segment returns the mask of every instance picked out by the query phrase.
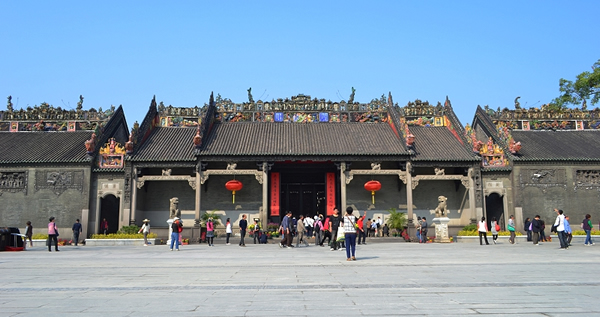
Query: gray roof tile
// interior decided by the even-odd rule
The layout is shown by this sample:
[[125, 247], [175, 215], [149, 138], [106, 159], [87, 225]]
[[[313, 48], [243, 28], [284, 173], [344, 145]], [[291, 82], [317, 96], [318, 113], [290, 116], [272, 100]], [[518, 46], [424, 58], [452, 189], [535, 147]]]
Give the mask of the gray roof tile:
[[0, 132], [0, 163], [52, 163], [75, 162], [87, 162], [88, 159], [84, 142], [91, 138], [92, 131], [76, 131], [74, 132]]

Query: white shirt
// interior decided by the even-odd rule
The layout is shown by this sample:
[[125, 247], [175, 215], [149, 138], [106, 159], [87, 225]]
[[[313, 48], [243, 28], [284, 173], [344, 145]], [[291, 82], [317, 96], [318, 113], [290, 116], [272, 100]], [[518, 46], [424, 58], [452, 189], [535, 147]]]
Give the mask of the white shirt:
[[561, 215], [558, 215], [554, 224], [554, 226], [557, 226], [556, 230], [559, 231], [563, 231], [565, 230], [564, 225], [564, 221], [565, 217], [564, 214], [559, 214]]
[[306, 226], [310, 226], [312, 227], [314, 223], [314, 220], [312, 218], [308, 217], [304, 219], [304, 225]]
[[227, 223], [226, 228], [226, 233], [232, 233], [232, 228], [231, 223]]

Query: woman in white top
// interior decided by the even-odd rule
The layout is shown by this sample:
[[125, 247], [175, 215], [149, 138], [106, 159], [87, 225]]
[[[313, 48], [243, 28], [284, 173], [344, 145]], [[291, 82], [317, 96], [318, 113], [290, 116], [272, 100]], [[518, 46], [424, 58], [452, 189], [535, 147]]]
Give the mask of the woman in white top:
[[487, 230], [488, 232], [487, 224], [485, 220], [485, 217], [482, 217], [480, 222], [478, 224], [478, 228], [480, 243], [480, 245], [483, 245], [482, 240], [482, 236], [485, 240], [486, 245], [489, 245], [489, 243], [487, 239]]
[[226, 245], [230, 245], [229, 240], [232, 233], [232, 228], [230, 218], [227, 218], [226, 223]]
[[345, 237], [346, 253], [347, 257], [347, 261], [351, 261], [356, 260], [355, 254], [356, 242], [356, 236], [357, 238], [356, 229], [356, 217], [352, 215], [353, 211], [353, 207], [347, 207], [346, 214], [343, 219], [343, 225]]

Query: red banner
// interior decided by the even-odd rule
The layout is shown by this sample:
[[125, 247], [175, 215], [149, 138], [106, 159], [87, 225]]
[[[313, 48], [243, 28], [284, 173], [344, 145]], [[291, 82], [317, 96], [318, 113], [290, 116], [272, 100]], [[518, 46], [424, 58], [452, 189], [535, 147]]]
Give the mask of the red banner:
[[270, 204], [271, 216], [279, 216], [280, 214], [280, 173], [276, 172], [272, 172], [274, 173], [271, 173], [271, 185]]
[[336, 204], [335, 199], [335, 184], [336, 180], [335, 177], [335, 173], [327, 173], [326, 176], [326, 191], [327, 211], [327, 215], [333, 215], [333, 208], [334, 210]]

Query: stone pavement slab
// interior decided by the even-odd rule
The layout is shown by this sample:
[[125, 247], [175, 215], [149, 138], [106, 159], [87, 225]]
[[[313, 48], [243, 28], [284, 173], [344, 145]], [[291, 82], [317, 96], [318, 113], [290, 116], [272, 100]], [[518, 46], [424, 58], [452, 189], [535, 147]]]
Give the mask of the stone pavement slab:
[[424, 244], [398, 242], [394, 243], [371, 243], [357, 247], [357, 261], [346, 262], [345, 252], [314, 246], [280, 250], [277, 244], [240, 246], [217, 244], [213, 247], [195, 244], [183, 246], [181, 251], [169, 251], [167, 246], [112, 246], [108, 247], [66, 246], [59, 252], [48, 252], [45, 247], [34, 247], [24, 252], [0, 252], [0, 316], [286, 316], [467, 316], [474, 315], [497, 316], [585, 316], [600, 315], [600, 303], [597, 299], [600, 287], [597, 277], [600, 273], [600, 247], [577, 245], [563, 251], [558, 249], [558, 243], [548, 243], [538, 246], [523, 243], [514, 245], [504, 243], [486, 246], [475, 244]]

